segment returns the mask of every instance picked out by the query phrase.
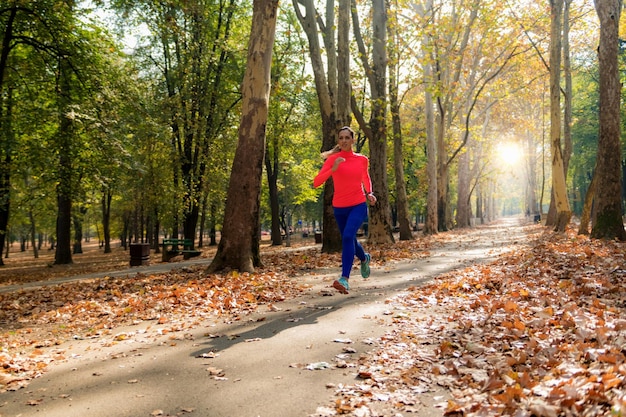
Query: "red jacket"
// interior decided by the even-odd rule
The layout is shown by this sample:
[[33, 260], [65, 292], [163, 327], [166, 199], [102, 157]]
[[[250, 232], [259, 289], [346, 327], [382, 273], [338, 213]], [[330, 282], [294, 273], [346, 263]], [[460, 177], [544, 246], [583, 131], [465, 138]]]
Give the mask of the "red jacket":
[[[325, 182], [332, 176], [334, 185], [333, 206], [338, 208], [354, 206], [366, 202], [366, 195], [372, 191], [372, 186], [368, 168], [369, 164], [369, 160], [366, 156], [350, 151], [341, 151], [328, 157], [324, 163], [321, 169], [314, 179], [313, 185], [317, 188]], [[332, 169], [335, 160], [340, 157], [345, 158], [344, 162], [340, 163], [336, 171], [332, 173]]]

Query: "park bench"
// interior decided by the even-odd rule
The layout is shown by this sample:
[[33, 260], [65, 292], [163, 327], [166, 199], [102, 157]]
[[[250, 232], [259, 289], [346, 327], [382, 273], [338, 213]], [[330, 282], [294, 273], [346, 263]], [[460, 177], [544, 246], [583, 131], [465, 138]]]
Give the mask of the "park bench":
[[168, 239], [164, 239], [160, 245], [162, 248], [162, 262], [169, 262], [170, 258], [183, 254], [184, 259], [188, 259], [192, 257], [198, 256], [202, 253], [194, 248], [194, 244], [192, 239]]

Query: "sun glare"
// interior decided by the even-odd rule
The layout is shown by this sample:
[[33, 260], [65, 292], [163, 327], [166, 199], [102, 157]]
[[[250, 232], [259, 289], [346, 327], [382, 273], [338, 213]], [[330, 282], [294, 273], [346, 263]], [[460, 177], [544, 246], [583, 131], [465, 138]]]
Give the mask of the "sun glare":
[[510, 166], [515, 165], [519, 162], [522, 157], [522, 151], [519, 145], [511, 142], [507, 142], [499, 144], [497, 150], [499, 158], [503, 163]]

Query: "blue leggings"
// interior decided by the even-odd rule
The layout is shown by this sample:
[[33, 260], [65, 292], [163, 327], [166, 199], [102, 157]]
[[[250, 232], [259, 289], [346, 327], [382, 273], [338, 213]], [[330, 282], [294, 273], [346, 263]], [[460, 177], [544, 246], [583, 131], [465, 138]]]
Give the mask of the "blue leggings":
[[355, 255], [361, 260], [365, 260], [365, 253], [363, 248], [356, 238], [357, 231], [367, 218], [367, 204], [363, 203], [355, 206], [338, 208], [334, 207], [334, 214], [342, 239], [342, 276], [349, 279]]

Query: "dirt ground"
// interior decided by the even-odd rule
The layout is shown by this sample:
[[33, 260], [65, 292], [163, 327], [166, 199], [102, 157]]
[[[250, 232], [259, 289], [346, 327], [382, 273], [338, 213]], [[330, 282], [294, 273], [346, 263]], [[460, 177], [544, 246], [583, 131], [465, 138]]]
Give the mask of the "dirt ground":
[[[478, 262], [484, 262], [525, 243], [525, 230], [518, 219], [509, 219], [496, 225], [481, 227], [456, 235], [445, 243], [407, 260], [377, 264], [375, 256], [372, 263], [372, 276], [366, 281], [357, 276], [351, 280], [352, 290], [348, 296], [336, 294], [330, 287], [340, 268], [311, 272], [298, 278], [308, 289], [303, 295], [266, 306], [236, 319], [227, 315], [203, 316], [188, 316], [175, 326], [148, 321], [112, 330], [105, 335], [85, 339], [77, 337], [51, 349], [50, 354], [56, 357], [47, 371], [24, 388], [13, 392], [0, 393], [0, 416], [93, 417], [126, 416], [130, 417], [187, 415], [208, 417], [219, 416], [263, 417], [324, 416], [334, 415], [333, 394], [338, 388], [360, 383], [359, 361], [379, 346], [378, 342], [394, 324], [394, 318], [403, 314], [403, 307], [392, 302], [392, 297], [441, 274]], [[19, 286], [27, 276], [38, 281], [65, 278], [75, 272], [86, 274], [111, 269], [128, 270], [127, 252], [117, 248], [108, 261], [87, 253], [75, 257], [74, 265], [63, 268], [48, 265], [50, 258], [19, 264], [17, 255], [5, 259], [6, 267], [0, 270], [0, 281], [6, 285]], [[420, 403], [405, 408], [406, 414], [426, 417], [443, 415], [442, 405], [450, 395], [444, 390], [432, 387], [420, 396]], [[382, 397], [377, 415], [402, 415], [392, 411], [394, 406]], [[189, 262], [210, 262], [210, 254]], [[186, 262], [175, 262], [164, 267], [181, 268]], [[163, 265], [155, 260], [144, 272]], [[422, 314], [446, 314], [435, 308]], [[371, 415], [354, 410], [345, 415]]]

